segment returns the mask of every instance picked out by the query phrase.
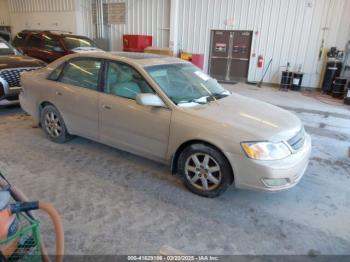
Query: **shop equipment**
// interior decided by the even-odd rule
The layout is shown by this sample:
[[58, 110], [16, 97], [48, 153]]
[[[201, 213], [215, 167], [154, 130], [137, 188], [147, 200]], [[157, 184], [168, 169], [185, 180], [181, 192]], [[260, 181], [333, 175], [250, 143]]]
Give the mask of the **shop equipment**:
[[282, 71], [281, 81], [280, 86], [280, 90], [288, 90], [292, 88], [293, 82], [293, 72], [290, 72], [289, 70], [290, 64], [288, 61], [285, 71]]
[[145, 53], [161, 55], [166, 56], [173, 56], [173, 53], [171, 49], [169, 48], [162, 48], [152, 47], [148, 47], [144, 49], [144, 51]]
[[348, 82], [347, 89], [345, 93], [346, 93], [345, 95], [344, 102], [345, 104], [350, 105], [350, 82]]
[[59, 215], [55, 208], [50, 204], [42, 201], [29, 201], [21, 191], [10, 184], [6, 178], [0, 173], [0, 261], [45, 261], [45, 262], [49, 261], [44, 244], [40, 236], [39, 221], [33, 216], [32, 211], [37, 210], [41, 210], [47, 213], [51, 219], [53, 223], [56, 235], [56, 261], [63, 262], [64, 248], [64, 233], [62, 223]]
[[152, 36], [146, 35], [123, 35], [123, 51], [128, 52], [144, 52], [145, 48], [153, 46], [152, 45]]
[[327, 54], [327, 58], [326, 69], [323, 81], [322, 88], [323, 93], [332, 94], [333, 84], [336, 78], [340, 77], [343, 65], [343, 58], [344, 54], [343, 52], [338, 50], [336, 47], [332, 47], [328, 53]]
[[342, 99], [344, 97], [346, 89], [347, 79], [345, 78], [341, 78], [339, 77], [335, 79], [332, 86], [332, 97], [336, 98], [340, 98]]
[[305, 74], [301, 71], [302, 69], [302, 65], [299, 65], [298, 71], [293, 73], [293, 83], [291, 89], [294, 91], [300, 91], [301, 89], [303, 79], [304, 75]]
[[202, 69], [204, 68], [204, 55], [202, 54], [191, 53], [185, 52], [180, 52], [180, 58], [184, 60], [186, 60], [190, 62], [199, 68]]

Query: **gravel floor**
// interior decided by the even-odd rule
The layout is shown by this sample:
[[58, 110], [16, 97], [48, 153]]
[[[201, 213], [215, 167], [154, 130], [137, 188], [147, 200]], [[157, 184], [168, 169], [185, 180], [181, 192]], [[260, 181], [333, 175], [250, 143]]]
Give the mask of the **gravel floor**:
[[[304, 122], [313, 140], [313, 149], [311, 163], [304, 178], [298, 186], [290, 191], [276, 194], [257, 193], [230, 188], [224, 195], [216, 199], [205, 199], [189, 193], [176, 177], [171, 176], [168, 167], [82, 138], [77, 138], [64, 145], [54, 144], [47, 140], [40, 129], [33, 127], [33, 121], [17, 107], [0, 108], [0, 169], [31, 198], [51, 201], [61, 213], [64, 221], [67, 254], [157, 254], [161, 246], [168, 245], [189, 254], [350, 254], [350, 161], [348, 154], [350, 143], [350, 112], [347, 107], [336, 104], [325, 104], [311, 97], [306, 97], [298, 93], [282, 93], [270, 88], [258, 89], [243, 85], [228, 86], [228, 88], [243, 94], [259, 98], [288, 108], [296, 113]], [[53, 234], [47, 220], [43, 217], [42, 230], [48, 245], [52, 246]]]

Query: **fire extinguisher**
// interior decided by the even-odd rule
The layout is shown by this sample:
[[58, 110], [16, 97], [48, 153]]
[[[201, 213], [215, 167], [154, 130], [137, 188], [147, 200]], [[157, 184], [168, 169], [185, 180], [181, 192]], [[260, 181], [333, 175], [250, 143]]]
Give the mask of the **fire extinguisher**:
[[258, 67], [259, 68], [263, 68], [264, 63], [264, 59], [262, 55], [261, 54], [258, 58], [257, 68]]

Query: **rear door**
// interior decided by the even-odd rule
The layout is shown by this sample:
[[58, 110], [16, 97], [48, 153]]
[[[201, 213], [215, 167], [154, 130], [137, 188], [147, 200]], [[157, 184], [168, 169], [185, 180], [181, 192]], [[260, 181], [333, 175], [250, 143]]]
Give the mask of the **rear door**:
[[51, 86], [55, 90], [53, 95], [52, 102], [58, 109], [62, 115], [69, 131], [73, 134], [89, 138], [97, 141], [99, 136], [98, 127], [98, 123], [99, 89], [100, 73], [102, 66], [102, 60], [91, 58], [78, 58], [68, 61], [59, 77]]
[[235, 31], [233, 38], [230, 68], [229, 75], [230, 79], [237, 80], [246, 80], [248, 76], [250, 57], [251, 48], [252, 40], [252, 31]]

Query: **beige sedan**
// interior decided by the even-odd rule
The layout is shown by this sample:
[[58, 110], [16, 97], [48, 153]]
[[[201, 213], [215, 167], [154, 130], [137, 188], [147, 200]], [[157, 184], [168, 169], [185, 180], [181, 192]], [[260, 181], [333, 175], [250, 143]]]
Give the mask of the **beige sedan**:
[[58, 143], [66, 142], [74, 135], [84, 137], [154, 160], [171, 165], [172, 173], [179, 174], [187, 188], [197, 194], [208, 197], [218, 196], [233, 184], [238, 188], [242, 188], [267, 191], [279, 191], [288, 189], [296, 185], [302, 177], [308, 165], [311, 148], [311, 139], [304, 129], [301, 122], [295, 115], [272, 105], [232, 93], [226, 90], [213, 79], [191, 64], [179, 59], [152, 55], [125, 53], [92, 53], [67, 56], [58, 60], [41, 70], [22, 74], [23, 90], [20, 97], [21, 107], [35, 118], [51, 140]]

